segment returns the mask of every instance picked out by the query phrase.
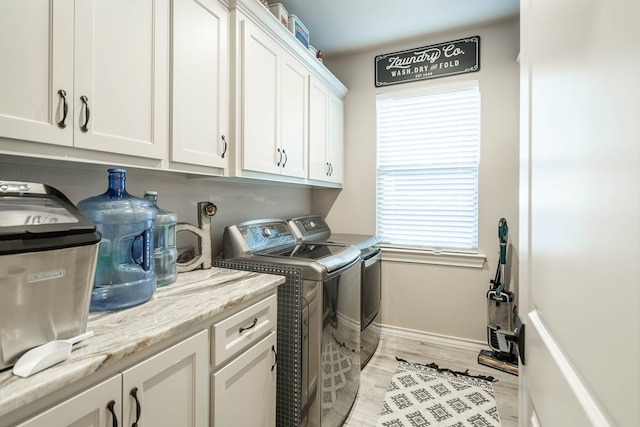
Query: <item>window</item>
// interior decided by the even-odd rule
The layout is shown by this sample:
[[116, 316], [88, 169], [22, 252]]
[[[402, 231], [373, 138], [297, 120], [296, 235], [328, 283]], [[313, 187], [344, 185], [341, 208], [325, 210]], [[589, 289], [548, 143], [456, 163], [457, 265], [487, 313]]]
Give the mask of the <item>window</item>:
[[478, 243], [478, 174], [480, 139], [480, 94], [478, 81], [474, 80], [424, 88], [407, 92], [392, 92], [377, 95], [377, 233], [383, 244], [398, 248], [477, 253]]

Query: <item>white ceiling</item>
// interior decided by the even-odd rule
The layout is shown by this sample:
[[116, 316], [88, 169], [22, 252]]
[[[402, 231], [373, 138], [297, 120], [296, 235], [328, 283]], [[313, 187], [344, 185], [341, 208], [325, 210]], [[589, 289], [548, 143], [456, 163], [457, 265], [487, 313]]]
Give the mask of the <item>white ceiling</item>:
[[270, 0], [269, 4], [281, 3], [289, 14], [295, 14], [309, 31], [311, 44], [326, 55], [334, 55], [367, 49], [376, 46], [453, 29], [482, 24], [517, 16], [519, 12], [519, 0]]

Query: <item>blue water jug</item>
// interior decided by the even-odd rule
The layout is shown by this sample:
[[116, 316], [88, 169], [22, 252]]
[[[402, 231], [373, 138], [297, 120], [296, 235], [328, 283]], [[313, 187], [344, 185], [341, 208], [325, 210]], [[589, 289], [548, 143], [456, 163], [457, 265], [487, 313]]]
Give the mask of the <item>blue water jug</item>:
[[155, 269], [158, 287], [165, 286], [174, 282], [177, 278], [177, 266], [176, 227], [178, 218], [175, 213], [162, 209], [157, 204], [158, 196], [156, 191], [146, 191], [144, 197], [147, 200], [151, 202], [157, 211], [157, 215], [154, 234], [154, 255]]
[[130, 195], [125, 188], [125, 169], [109, 169], [108, 190], [103, 194], [82, 200], [77, 205], [80, 211], [95, 224], [102, 235], [99, 251], [95, 277], [91, 298], [90, 311], [104, 311], [121, 309], [137, 305], [146, 301], [154, 294], [156, 287], [156, 278], [153, 251], [153, 235], [157, 213], [153, 205], [150, 201]]

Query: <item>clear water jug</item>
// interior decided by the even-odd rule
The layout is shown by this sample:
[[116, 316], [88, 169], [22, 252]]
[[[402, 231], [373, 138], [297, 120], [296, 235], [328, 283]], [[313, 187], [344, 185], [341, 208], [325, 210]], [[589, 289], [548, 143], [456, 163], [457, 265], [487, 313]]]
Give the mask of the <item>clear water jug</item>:
[[155, 224], [154, 239], [154, 255], [155, 269], [158, 287], [165, 286], [174, 282], [177, 278], [176, 262], [177, 258], [176, 233], [177, 217], [175, 213], [162, 209], [157, 205], [158, 195], [156, 191], [146, 191], [144, 197], [147, 200], [151, 202], [157, 211], [157, 216]]
[[90, 307], [90, 311], [102, 311], [122, 309], [140, 304], [148, 300], [156, 290], [156, 278], [153, 254], [153, 234], [157, 212], [150, 201], [130, 195], [125, 188], [125, 169], [109, 169], [108, 190], [103, 194], [85, 199], [78, 203], [79, 210], [88, 218], [95, 223], [98, 230], [102, 234]]

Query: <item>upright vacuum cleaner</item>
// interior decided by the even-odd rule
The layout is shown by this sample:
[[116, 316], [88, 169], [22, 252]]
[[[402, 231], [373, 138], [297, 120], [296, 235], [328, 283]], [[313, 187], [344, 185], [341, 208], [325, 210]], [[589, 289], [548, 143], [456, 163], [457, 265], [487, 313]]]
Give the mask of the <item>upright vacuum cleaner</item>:
[[490, 281], [491, 285], [487, 295], [488, 316], [487, 335], [488, 344], [491, 350], [481, 350], [478, 356], [478, 363], [507, 372], [514, 375], [518, 375], [518, 351], [522, 362], [524, 365], [524, 326], [521, 319], [518, 315], [515, 303], [515, 294], [508, 289], [508, 283], [505, 273], [507, 258], [508, 225], [506, 219], [500, 218], [498, 225], [498, 235], [500, 246], [500, 259], [494, 279]]

